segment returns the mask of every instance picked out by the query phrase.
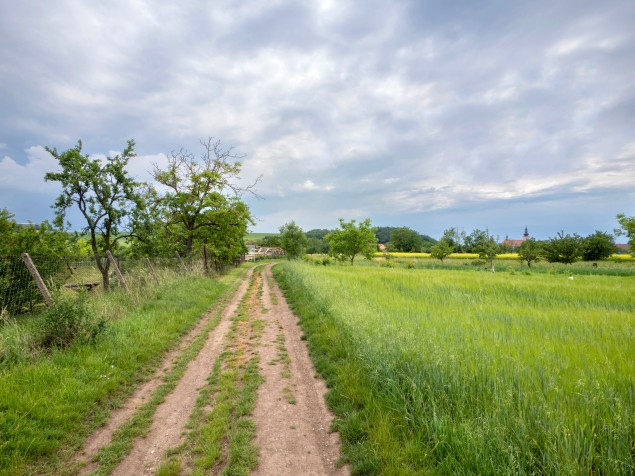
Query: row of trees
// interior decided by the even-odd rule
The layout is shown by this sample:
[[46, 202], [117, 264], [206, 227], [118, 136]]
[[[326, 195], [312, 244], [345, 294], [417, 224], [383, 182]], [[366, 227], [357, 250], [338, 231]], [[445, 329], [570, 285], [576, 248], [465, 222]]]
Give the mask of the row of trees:
[[[127, 165], [136, 157], [134, 141], [130, 140], [122, 153], [104, 159], [91, 157], [84, 153], [81, 140], [73, 148], [60, 152], [54, 148], [45, 149], [59, 162], [60, 171], [46, 173], [45, 180], [60, 183], [61, 193], [54, 203], [55, 219], [52, 226], [46, 222], [39, 227], [19, 227], [8, 210], [0, 210], [0, 254], [14, 254], [27, 251], [33, 254], [60, 255], [65, 256], [89, 253], [94, 257], [102, 278], [104, 289], [109, 287], [110, 263], [104, 256], [106, 252], [125, 252], [133, 256], [168, 256], [178, 252], [185, 257], [204, 248], [212, 265], [221, 266], [229, 263], [246, 251], [244, 240], [248, 227], [253, 221], [249, 208], [242, 200], [242, 194], [253, 193], [259, 179], [247, 186], [240, 186], [241, 156], [235, 154], [232, 148], [224, 148], [219, 141], [210, 138], [201, 142], [202, 152], [197, 156], [183, 149], [171, 153], [165, 168], [155, 164], [152, 175], [157, 184], [139, 182], [128, 174]], [[83, 218], [83, 229], [81, 235], [63, 231], [71, 225], [65, 221], [70, 209], [78, 210]]]
[[[279, 228], [280, 234], [276, 237], [267, 237], [264, 241], [276, 239], [275, 246], [281, 246], [286, 252], [289, 259], [297, 258], [310, 249], [312, 239], [324, 240], [326, 246], [318, 251], [332, 256], [341, 261], [349, 260], [352, 265], [356, 255], [361, 254], [369, 258], [373, 255], [379, 242], [377, 228], [372, 226], [369, 219], [357, 224], [355, 220], [348, 222], [340, 218], [340, 227], [335, 230], [313, 230], [305, 234], [293, 221]], [[540, 242], [532, 238], [525, 240], [517, 250], [520, 260], [530, 265], [540, 259], [544, 259], [549, 262], [572, 263], [580, 259], [588, 261], [598, 261], [608, 258], [617, 250], [613, 235], [605, 232], [598, 231], [584, 238], [576, 234], [571, 235], [561, 232], [555, 237]], [[457, 251], [477, 253], [481, 259], [487, 260], [494, 271], [493, 261], [498, 254], [510, 251], [508, 247], [500, 243], [486, 231], [475, 229], [468, 235], [458, 236], [455, 227], [445, 231], [441, 239], [430, 246], [430, 252], [432, 257], [442, 260]], [[615, 233], [627, 236], [632, 247], [635, 240], [635, 218], [618, 214], [617, 218], [622, 228]], [[406, 238], [415, 236], [406, 228], [393, 228], [390, 240], [393, 250], [399, 249], [406, 243], [412, 243]], [[405, 251], [415, 251], [405, 245]], [[457, 242], [457, 236], [461, 241]]]

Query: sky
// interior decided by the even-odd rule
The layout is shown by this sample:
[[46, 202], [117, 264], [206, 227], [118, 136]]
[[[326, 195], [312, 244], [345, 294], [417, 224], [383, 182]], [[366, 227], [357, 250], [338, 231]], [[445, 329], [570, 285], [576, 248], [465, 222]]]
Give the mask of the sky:
[[[269, 0], [166, 1], [114, 0], [109, 2], [0, 0], [0, 206], [14, 213], [17, 222], [51, 220], [59, 184], [43, 181], [44, 174], [59, 167], [44, 147], [66, 150], [82, 140], [85, 152], [98, 157], [122, 151], [128, 139], [135, 139], [137, 155], [129, 169], [137, 179], [149, 181], [153, 164], [165, 164], [167, 154], [182, 148], [197, 155], [203, 151], [200, 142], [212, 136], [244, 157], [241, 178], [245, 186], [262, 177], [256, 188], [259, 196], [244, 195], [255, 218], [254, 232], [273, 232], [292, 219], [305, 230], [336, 227], [339, 219], [370, 219], [375, 226], [406, 226], [438, 239], [449, 226], [461, 230], [486, 229], [501, 238], [520, 239], [525, 227], [539, 240], [555, 236], [560, 230], [585, 236], [597, 230], [613, 232], [617, 213], [635, 214], [635, 2], [629, 0], [430, 1], [426, 0]], [[81, 221], [73, 218], [73, 227], [81, 229]]]

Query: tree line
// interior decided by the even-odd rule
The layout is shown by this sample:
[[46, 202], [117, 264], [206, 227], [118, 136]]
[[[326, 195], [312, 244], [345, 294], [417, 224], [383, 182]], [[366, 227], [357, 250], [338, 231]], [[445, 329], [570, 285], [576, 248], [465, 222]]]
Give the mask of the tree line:
[[[246, 186], [240, 184], [241, 156], [211, 137], [200, 142], [202, 147], [198, 155], [183, 149], [169, 154], [166, 167], [155, 164], [151, 174], [156, 183], [140, 182], [130, 176], [126, 166], [136, 157], [134, 140], [129, 140], [122, 153], [102, 158], [84, 154], [81, 139], [74, 148], [62, 151], [47, 147], [47, 151], [58, 161], [60, 172], [46, 172], [44, 180], [58, 183], [62, 191], [54, 202], [55, 218], [52, 225], [46, 222], [39, 226], [19, 226], [9, 210], [0, 210], [0, 254], [6, 255], [25, 252], [36, 254], [65, 256], [81, 254], [93, 256], [102, 277], [104, 289], [109, 287], [110, 263], [104, 256], [107, 251], [134, 257], [151, 256], [173, 256], [177, 251], [183, 258], [202, 251], [212, 266], [220, 267], [233, 262], [236, 257], [246, 252], [244, 238], [250, 225], [254, 223], [250, 210], [242, 198], [245, 193], [256, 194], [254, 188], [260, 179]], [[71, 233], [66, 218], [70, 209], [78, 210], [83, 220], [82, 233]]]
[[[541, 259], [551, 263], [562, 263], [569, 264], [581, 259], [588, 261], [597, 261], [606, 259], [617, 251], [614, 235], [606, 232], [597, 231], [585, 237], [567, 234], [561, 231], [555, 237], [540, 241], [528, 237], [515, 251], [506, 242], [501, 243], [486, 230], [475, 229], [469, 234], [459, 233], [455, 227], [445, 230], [441, 239], [437, 241], [408, 228], [373, 227], [369, 219], [356, 223], [355, 219], [348, 222], [340, 218], [340, 227], [334, 230], [317, 229], [304, 233], [302, 229], [293, 221], [280, 227], [279, 234], [263, 238], [259, 243], [263, 246], [277, 246], [285, 250], [289, 259], [297, 258], [305, 253], [314, 253], [327, 254], [341, 261], [349, 260], [352, 265], [357, 254], [372, 257], [377, 250], [377, 245], [383, 242], [387, 244], [386, 251], [420, 252], [426, 246], [432, 257], [442, 260], [454, 253], [474, 253], [488, 262], [494, 271], [494, 260], [498, 254], [516, 251], [520, 260], [526, 262], [528, 266]], [[626, 235], [632, 250], [635, 243], [635, 218], [620, 214], [616, 216], [621, 228], [615, 230], [615, 235]]]

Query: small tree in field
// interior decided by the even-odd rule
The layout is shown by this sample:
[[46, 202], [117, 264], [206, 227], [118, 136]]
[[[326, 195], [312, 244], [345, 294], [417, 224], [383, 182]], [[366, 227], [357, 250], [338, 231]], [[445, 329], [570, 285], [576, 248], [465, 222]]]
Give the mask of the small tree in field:
[[518, 249], [518, 255], [521, 262], [527, 262], [528, 267], [531, 267], [531, 263], [539, 260], [542, 250], [539, 242], [538, 242], [533, 238], [525, 240]]
[[355, 220], [347, 222], [340, 218], [340, 228], [329, 233], [323, 238], [330, 244], [329, 255], [336, 258], [339, 262], [349, 260], [352, 266], [357, 254], [361, 254], [368, 259], [372, 259], [377, 247], [377, 239], [375, 235], [375, 229], [371, 224], [370, 219], [366, 219], [357, 225]]
[[135, 157], [133, 140], [129, 140], [125, 149], [121, 154], [101, 160], [92, 158], [82, 153], [82, 144], [80, 140], [76, 147], [60, 153], [54, 148], [45, 148], [58, 161], [63, 171], [46, 173], [45, 180], [59, 182], [63, 189], [54, 206], [56, 210], [55, 224], [59, 227], [63, 228], [66, 211], [76, 205], [86, 222], [85, 231], [89, 233], [91, 248], [102, 277], [104, 289], [109, 288], [109, 261], [101, 258], [101, 254], [113, 250], [118, 241], [128, 237], [129, 233], [120, 233], [127, 228], [129, 218], [134, 208], [141, 205], [141, 200], [137, 192], [138, 183], [131, 178], [125, 168], [131, 158]]
[[609, 258], [616, 250], [615, 242], [613, 236], [607, 233], [599, 231], [596, 231], [594, 234], [590, 235], [583, 239], [581, 249], [582, 247], [582, 256], [585, 261], [597, 261]]
[[542, 251], [542, 256], [550, 263], [558, 262], [565, 264], [570, 264], [578, 260], [582, 253], [582, 239], [578, 234], [570, 235], [565, 235], [562, 230], [555, 238], [551, 238], [543, 244]]
[[441, 239], [439, 242], [431, 247], [430, 250], [431, 257], [438, 259], [442, 261], [453, 252], [453, 246], [445, 239]]
[[614, 230], [617, 235], [626, 235], [629, 241], [628, 240], [632, 253], [635, 254], [635, 217], [629, 217], [623, 214], [618, 214], [617, 218], [619, 225], [620, 223], [621, 229]]
[[284, 225], [279, 228], [281, 247], [283, 249], [288, 260], [296, 259], [304, 254], [308, 244], [308, 240], [303, 230], [292, 221]]

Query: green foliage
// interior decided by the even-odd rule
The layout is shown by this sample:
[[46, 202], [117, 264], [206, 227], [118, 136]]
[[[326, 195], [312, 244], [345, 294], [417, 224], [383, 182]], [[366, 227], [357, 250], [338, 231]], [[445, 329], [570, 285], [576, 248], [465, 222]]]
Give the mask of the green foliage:
[[218, 263], [229, 263], [237, 256], [247, 251], [243, 240], [249, 225], [254, 223], [247, 205], [240, 199], [243, 192], [252, 192], [253, 185], [243, 188], [236, 184], [242, 167], [238, 159], [243, 158], [232, 153], [232, 148], [224, 149], [219, 141], [213, 142], [210, 137], [207, 141], [201, 141], [204, 150], [198, 159], [192, 154], [183, 149], [172, 153], [168, 160], [167, 168], [163, 170], [154, 165], [153, 178], [168, 190], [162, 195], [154, 192], [155, 215], [161, 218], [158, 222], [166, 223], [161, 231], [172, 243], [176, 243], [180, 252], [187, 256], [191, 254], [196, 245], [209, 245], [212, 256]]
[[441, 239], [437, 244], [433, 245], [430, 249], [431, 257], [438, 259], [442, 261], [453, 252], [453, 246], [445, 239]]
[[570, 264], [575, 262], [581, 257], [582, 251], [582, 239], [578, 234], [568, 235], [570, 234], [564, 235], [563, 231], [559, 232], [555, 238], [551, 238], [542, 244], [542, 256], [550, 263], [557, 263]]
[[616, 217], [620, 225], [621, 229], [616, 230], [616, 234], [622, 235], [626, 235], [632, 252], [635, 253], [635, 217], [629, 217], [624, 214], [618, 214]]
[[463, 247], [463, 243], [466, 237], [464, 232], [459, 232], [457, 228], [453, 227], [445, 230], [441, 239], [449, 244], [453, 248], [454, 252], [461, 252], [466, 251]]
[[335, 258], [339, 261], [344, 261], [349, 260], [352, 266], [357, 254], [361, 254], [367, 259], [372, 260], [377, 247], [377, 239], [375, 235], [375, 230], [371, 223], [369, 218], [356, 225], [356, 220], [352, 220], [347, 222], [340, 218], [340, 228], [333, 231], [326, 235], [325, 239], [330, 245], [329, 255]]
[[281, 247], [285, 252], [287, 259], [299, 259], [304, 253], [308, 244], [308, 241], [306, 236], [302, 229], [293, 221], [289, 222], [279, 228], [279, 234]]
[[269, 235], [262, 238], [257, 241], [257, 244], [262, 247], [268, 247], [270, 248], [281, 247], [281, 241], [280, 236], [276, 235]]
[[139, 184], [130, 177], [125, 167], [134, 156], [134, 140], [129, 140], [122, 154], [107, 158], [103, 161], [99, 159], [91, 159], [89, 155], [82, 154], [82, 144], [81, 139], [76, 146], [61, 153], [48, 147], [46, 149], [58, 162], [63, 171], [45, 173], [45, 180], [60, 182], [63, 191], [55, 203], [56, 214], [55, 223], [59, 228], [63, 228], [67, 210], [72, 207], [78, 207], [86, 223], [85, 231], [89, 233], [92, 252], [102, 276], [104, 290], [109, 288], [109, 261], [99, 257], [107, 251], [113, 251], [116, 242], [130, 235], [123, 232], [135, 208], [143, 205], [137, 190]]
[[314, 229], [307, 232], [306, 233], [308, 241], [307, 249], [307, 253], [314, 254], [324, 254], [328, 253], [329, 249], [329, 244], [323, 238], [331, 231], [326, 229]]
[[106, 327], [106, 320], [102, 317], [97, 317], [93, 310], [89, 305], [87, 292], [82, 292], [75, 296], [65, 296], [59, 295], [55, 297], [55, 304], [47, 308], [41, 321], [39, 334], [37, 339], [40, 346], [47, 349], [67, 347], [75, 342], [93, 344]]
[[613, 236], [607, 233], [599, 231], [596, 231], [595, 233], [584, 238], [581, 245], [582, 258], [586, 261], [597, 261], [609, 258], [616, 250], [616, 248]]
[[[20, 225], [16, 224], [11, 213], [4, 209], [0, 209], [0, 311], [4, 309], [8, 314], [18, 314], [24, 312], [31, 311], [35, 303], [41, 302], [41, 296], [20, 256], [24, 251], [34, 257], [55, 255], [60, 256], [79, 255], [81, 251], [81, 243], [77, 235], [53, 229], [51, 225], [46, 221], [39, 225]], [[47, 263], [46, 271], [49, 275], [57, 272], [64, 268], [64, 260]]]
[[480, 258], [489, 262], [492, 272], [494, 272], [494, 260], [499, 252], [500, 246], [495, 239], [488, 234], [488, 232], [475, 229], [469, 236], [465, 238], [465, 249], [467, 249], [478, 254]]
[[537, 262], [540, 257], [542, 252], [542, 248], [541, 243], [537, 242], [534, 238], [530, 238], [522, 242], [517, 251], [519, 258], [521, 262], [526, 262], [528, 267], [531, 267], [531, 262]]
[[407, 227], [402, 227], [393, 230], [390, 239], [389, 249], [392, 251], [403, 252], [421, 252], [423, 243], [419, 233]]

